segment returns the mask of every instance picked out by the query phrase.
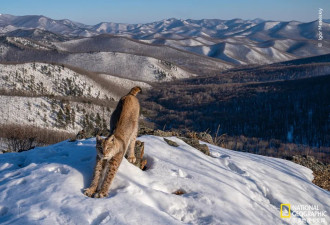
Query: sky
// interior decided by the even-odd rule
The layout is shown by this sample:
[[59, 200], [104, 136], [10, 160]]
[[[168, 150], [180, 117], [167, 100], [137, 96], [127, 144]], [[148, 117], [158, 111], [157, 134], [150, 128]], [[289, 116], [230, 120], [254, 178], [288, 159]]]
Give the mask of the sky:
[[0, 0], [0, 13], [19, 16], [24, 15], [43, 15], [55, 19], [68, 19], [90, 25], [93, 25], [101, 22], [140, 23], [152, 22], [170, 18], [185, 19], [232, 19], [236, 18], [247, 19], [251, 19], [260, 18], [268, 20], [286, 21], [295, 20], [304, 22], [318, 20], [318, 9], [323, 8], [323, 18], [330, 19], [330, 0], [161, 0], [92, 0], [94, 1], [81, 0]]

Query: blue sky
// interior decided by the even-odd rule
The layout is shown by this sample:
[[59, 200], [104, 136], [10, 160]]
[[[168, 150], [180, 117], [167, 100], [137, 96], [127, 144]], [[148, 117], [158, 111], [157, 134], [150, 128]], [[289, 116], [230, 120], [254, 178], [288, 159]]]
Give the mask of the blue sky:
[[205, 18], [210, 19], [214, 18], [221, 19], [230, 19], [237, 18], [248, 19], [261, 18], [271, 20], [278, 20], [285, 21], [289, 20], [310, 21], [318, 19], [318, 9], [323, 7], [323, 18], [330, 18], [330, 0], [164, 0], [160, 1], [156, 0], [94, 0], [94, 1], [80, 0], [0, 0], [0, 13], [16, 15], [43, 15], [55, 19], [69, 19], [91, 25], [101, 22], [143, 23], [147, 22], [151, 22], [173, 17], [181, 19], [200, 19]]

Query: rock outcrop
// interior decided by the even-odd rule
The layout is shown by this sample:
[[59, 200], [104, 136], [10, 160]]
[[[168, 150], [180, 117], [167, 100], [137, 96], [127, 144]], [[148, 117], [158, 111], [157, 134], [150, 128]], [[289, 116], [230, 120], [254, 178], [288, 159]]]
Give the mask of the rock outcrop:
[[296, 163], [306, 167], [312, 170], [313, 172], [314, 178], [313, 183], [318, 186], [329, 191], [330, 191], [330, 164], [326, 165], [316, 159], [312, 156], [300, 155], [296, 155], [295, 157], [294, 155], [292, 161]]

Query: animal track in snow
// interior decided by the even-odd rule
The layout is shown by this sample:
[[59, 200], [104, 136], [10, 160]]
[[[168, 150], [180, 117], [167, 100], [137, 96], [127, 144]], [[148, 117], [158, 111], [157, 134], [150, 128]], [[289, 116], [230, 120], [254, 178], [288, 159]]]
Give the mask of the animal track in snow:
[[226, 158], [230, 159], [231, 157], [229, 155], [223, 154], [225, 155], [222, 155], [218, 158], [222, 159], [226, 159]]
[[178, 177], [191, 179], [192, 177], [193, 176], [189, 175], [184, 171], [180, 169], [177, 170], [173, 169], [172, 170], [171, 176], [172, 174], [172, 176], [176, 176]]
[[231, 170], [241, 175], [246, 174], [246, 171], [243, 170], [238, 167], [235, 163], [231, 162], [229, 162], [228, 166], [230, 169]]
[[104, 212], [100, 214], [96, 217], [97, 218], [93, 220], [92, 225], [98, 225], [102, 223], [108, 216], [109, 218], [109, 212]]
[[218, 157], [222, 163], [226, 166], [228, 166], [229, 162], [228, 161], [231, 157], [228, 155], [224, 155], [226, 154], [222, 155], [219, 157]]

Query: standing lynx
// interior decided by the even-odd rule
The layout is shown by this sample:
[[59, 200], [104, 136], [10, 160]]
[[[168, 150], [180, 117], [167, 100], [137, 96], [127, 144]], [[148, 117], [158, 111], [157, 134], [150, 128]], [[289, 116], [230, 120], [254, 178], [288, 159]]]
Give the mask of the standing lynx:
[[108, 196], [109, 188], [113, 180], [121, 162], [128, 149], [128, 161], [134, 163], [136, 159], [134, 154], [135, 144], [138, 128], [138, 124], [140, 107], [139, 102], [135, 95], [141, 91], [141, 87], [133, 87], [129, 93], [121, 98], [117, 106], [110, 119], [110, 135], [104, 139], [98, 136], [96, 137], [97, 141], [96, 145], [97, 155], [97, 161], [95, 166], [93, 179], [90, 187], [85, 190], [84, 195], [91, 197], [100, 198]]

